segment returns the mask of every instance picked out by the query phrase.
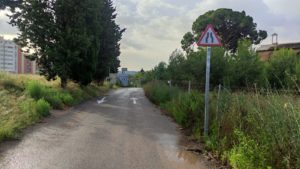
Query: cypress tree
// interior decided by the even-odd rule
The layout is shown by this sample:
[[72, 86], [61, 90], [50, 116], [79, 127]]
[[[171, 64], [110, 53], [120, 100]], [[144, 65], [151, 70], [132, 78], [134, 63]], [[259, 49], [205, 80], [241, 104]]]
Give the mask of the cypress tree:
[[101, 82], [107, 77], [109, 73], [115, 73], [117, 72], [120, 65], [119, 54], [120, 56], [120, 45], [119, 43], [125, 30], [126, 29], [122, 29], [116, 24], [115, 20], [117, 15], [116, 10], [113, 6], [113, 4], [111, 0], [102, 0], [103, 4], [101, 12], [100, 10], [101, 16], [101, 21], [100, 21], [103, 29], [102, 30], [99, 37], [100, 43], [100, 50], [97, 57], [98, 57], [96, 73], [94, 74], [94, 78], [97, 82]]

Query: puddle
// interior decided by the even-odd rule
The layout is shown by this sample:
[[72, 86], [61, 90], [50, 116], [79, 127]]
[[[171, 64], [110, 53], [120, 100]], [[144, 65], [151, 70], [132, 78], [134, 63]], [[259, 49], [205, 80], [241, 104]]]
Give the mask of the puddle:
[[158, 138], [158, 142], [161, 147], [160, 148], [163, 156], [167, 157], [166, 158], [172, 166], [174, 168], [207, 168], [203, 161], [201, 161], [200, 157], [193, 153], [184, 149], [183, 146], [179, 146], [179, 140], [178, 136], [169, 134], [159, 134], [157, 138]]

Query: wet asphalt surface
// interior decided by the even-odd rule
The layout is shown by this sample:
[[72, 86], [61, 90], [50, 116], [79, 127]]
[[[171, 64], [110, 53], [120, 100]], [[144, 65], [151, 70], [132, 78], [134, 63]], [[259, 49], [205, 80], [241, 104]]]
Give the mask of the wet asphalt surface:
[[185, 151], [179, 144], [180, 134], [175, 123], [169, 118], [161, 114], [160, 110], [147, 100], [142, 89], [134, 88], [126, 88], [110, 92], [105, 98], [94, 99], [66, 111], [54, 111], [52, 116], [46, 119], [41, 123], [33, 126], [26, 130], [24, 136], [18, 141], [14, 141], [6, 142], [0, 145], [0, 168], [3, 169], [204, 169], [208, 168], [204, 161], [197, 156], [190, 152]]

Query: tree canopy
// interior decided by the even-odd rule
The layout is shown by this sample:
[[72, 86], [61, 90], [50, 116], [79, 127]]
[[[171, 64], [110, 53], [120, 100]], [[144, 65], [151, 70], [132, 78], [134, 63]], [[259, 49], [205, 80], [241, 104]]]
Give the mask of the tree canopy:
[[99, 81], [104, 79], [110, 71], [116, 72], [118, 67], [120, 66], [118, 57], [120, 54], [119, 40], [120, 42], [122, 35], [125, 30], [120, 28], [115, 22], [116, 14], [111, 0], [43, 0], [39, 1], [25, 0], [2, 0], [0, 4], [1, 9], [8, 7], [12, 13], [10, 16], [10, 24], [17, 27], [21, 31], [16, 41], [25, 51], [31, 60], [36, 60], [39, 66], [40, 73], [45, 76], [49, 80], [55, 79], [57, 76], [61, 78], [61, 86], [65, 87], [68, 79], [72, 80], [82, 85], [87, 85], [93, 80]]
[[233, 9], [219, 8], [221, 9], [213, 10], [209, 11], [204, 14], [199, 16], [193, 24], [192, 28], [192, 32], [189, 32], [185, 34], [182, 41], [181, 40], [182, 48], [189, 53], [190, 47], [193, 43], [198, 41], [202, 31], [205, 29], [208, 24], [212, 24], [218, 33], [222, 40], [222, 42], [225, 48], [230, 51], [235, 52], [237, 48], [239, 40], [244, 39], [250, 40], [250, 42], [254, 44], [258, 44], [267, 37], [267, 32], [263, 30], [257, 30], [257, 24], [254, 22], [252, 17], [247, 15], [243, 10], [242, 12], [236, 11], [231, 10]]

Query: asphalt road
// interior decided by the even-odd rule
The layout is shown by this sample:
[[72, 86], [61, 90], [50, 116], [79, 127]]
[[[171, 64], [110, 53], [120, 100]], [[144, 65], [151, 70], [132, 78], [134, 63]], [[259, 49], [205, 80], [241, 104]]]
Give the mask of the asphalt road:
[[0, 168], [3, 169], [202, 169], [209, 168], [201, 159], [192, 153], [184, 151], [182, 147], [178, 144], [180, 137], [176, 124], [169, 118], [161, 114], [160, 110], [146, 99], [142, 89], [131, 88], [127, 89], [120, 89], [109, 93], [105, 98], [92, 100], [70, 109], [67, 111], [55, 111], [51, 117], [46, 119], [41, 123], [27, 129], [24, 136], [21, 140], [8, 142], [0, 145]]

